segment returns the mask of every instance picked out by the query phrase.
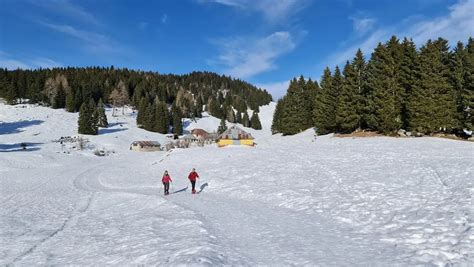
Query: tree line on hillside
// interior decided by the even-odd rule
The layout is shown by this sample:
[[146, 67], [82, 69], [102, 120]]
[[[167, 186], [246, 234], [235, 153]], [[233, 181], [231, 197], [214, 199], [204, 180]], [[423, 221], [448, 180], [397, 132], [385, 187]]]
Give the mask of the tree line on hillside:
[[286, 135], [292, 135], [312, 127], [316, 127], [318, 134], [337, 133], [350, 133], [357, 130], [369, 130], [391, 135], [402, 129], [425, 134], [444, 133], [465, 134], [465, 131], [474, 131], [474, 40], [470, 37], [466, 45], [459, 41], [451, 51], [447, 40], [440, 38], [436, 40], [429, 40], [418, 50], [411, 39], [405, 38], [401, 41], [394, 36], [385, 43], [379, 43], [367, 62], [360, 48], [351, 62], [347, 61], [342, 71], [336, 66], [333, 72], [326, 66], [319, 84], [315, 81], [307, 80], [302, 77], [291, 81], [286, 95], [278, 101], [273, 120], [272, 129], [273, 133], [282, 133]]
[[240, 122], [248, 109], [258, 112], [259, 106], [267, 104], [273, 100], [269, 93], [241, 80], [209, 72], [194, 72], [182, 75], [164, 74], [123, 69], [117, 69], [113, 67], [62, 68], [27, 70], [14, 70], [0, 69], [0, 96], [10, 104], [22, 103], [26, 98], [31, 103], [39, 103], [56, 108], [64, 108], [69, 112], [75, 112], [80, 111], [83, 105], [92, 106], [91, 102], [98, 103], [99, 99], [103, 99], [105, 103], [114, 107], [122, 107], [126, 105], [133, 105], [138, 111], [137, 122], [139, 126], [148, 130], [165, 133], [170, 129], [177, 133], [182, 132], [182, 117], [191, 118], [200, 117], [204, 109], [217, 118], [224, 118], [232, 122]]

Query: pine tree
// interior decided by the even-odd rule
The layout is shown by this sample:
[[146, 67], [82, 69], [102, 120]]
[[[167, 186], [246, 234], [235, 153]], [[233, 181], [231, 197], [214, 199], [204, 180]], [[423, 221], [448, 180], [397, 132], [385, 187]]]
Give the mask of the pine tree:
[[459, 124], [457, 127], [457, 131], [459, 132], [466, 128], [465, 123], [464, 114], [463, 93], [465, 85], [466, 77], [467, 72], [466, 67], [467, 51], [464, 47], [463, 42], [458, 42], [454, 50], [451, 54], [450, 60], [451, 74], [451, 83], [453, 87], [455, 94], [456, 98], [457, 114], [457, 120]]
[[[154, 124], [153, 131], [158, 132], [164, 134], [168, 133], [168, 131], [170, 123], [170, 113], [169, 113], [167, 104], [163, 102], [156, 99], [154, 106], [154, 116], [153, 114]], [[179, 113], [175, 107], [175, 112], [174, 112], [177, 117], [180, 116]]]
[[408, 108], [410, 117], [410, 125], [413, 130], [423, 133], [432, 133], [442, 131], [450, 131], [457, 125], [456, 120], [456, 105], [454, 91], [452, 86], [449, 82], [450, 75], [448, 45], [446, 40], [440, 38], [434, 42], [430, 40], [421, 48], [418, 63], [418, 77], [413, 88]]
[[294, 79], [291, 81], [285, 97], [285, 104], [281, 112], [282, 115], [279, 123], [280, 127], [279, 131], [285, 135], [290, 135], [298, 133], [313, 126], [313, 103], [317, 88], [317, 85], [310, 82], [305, 81], [304, 77], [300, 76], [298, 80]]
[[173, 130], [173, 134], [178, 136], [183, 134], [183, 128], [182, 119], [179, 111], [177, 107], [173, 105], [172, 110], [172, 120]]
[[108, 125], [107, 117], [106, 115], [104, 106], [105, 106], [102, 100], [102, 98], [100, 98], [97, 106], [98, 120], [98, 126], [101, 127], [107, 127]]
[[78, 133], [81, 134], [92, 134], [89, 132], [91, 132], [89, 123], [89, 119], [91, 115], [89, 110], [88, 108], [88, 104], [84, 103], [83, 103], [79, 111], [78, 128]]
[[250, 119], [247, 111], [245, 111], [242, 119], [242, 125], [245, 127], [250, 127]]
[[217, 98], [217, 104], [220, 108], [223, 105], [225, 100], [224, 101], [224, 97], [222, 91], [219, 91]]
[[160, 118], [156, 118], [160, 120], [161, 120], [162, 129], [159, 132], [165, 134], [168, 133], [170, 124], [170, 113], [168, 107], [168, 105], [164, 102], [160, 102], [161, 110], [162, 110], [162, 114], [165, 114]]
[[222, 118], [219, 126], [217, 130], [218, 134], [222, 134], [223, 133], [227, 130], [226, 121], [224, 118]]
[[321, 89], [317, 81], [313, 81], [310, 77], [305, 86], [305, 103], [306, 107], [305, 109], [305, 113], [309, 118], [307, 123], [311, 126], [309, 127], [314, 126], [315, 123], [313, 114], [316, 107], [316, 103], [315, 99], [321, 94]]
[[227, 106], [232, 106], [232, 97], [230, 93], [229, 91], [228, 94], [227, 92], [224, 100], [224, 105]]
[[65, 102], [66, 107], [66, 111], [71, 112], [75, 112], [75, 105], [74, 92], [71, 90], [69, 90], [66, 95], [66, 104]]
[[199, 114], [201, 115], [196, 117], [202, 117], [201, 114], [203, 110], [203, 106], [202, 97], [199, 95], [198, 95], [196, 100], [196, 104], [195, 107], [196, 105], [197, 114]]
[[240, 111], [237, 111], [235, 117], [235, 122], [238, 123], [242, 123], [242, 116]]
[[353, 67], [355, 75], [353, 78], [352, 85], [356, 87], [356, 92], [357, 108], [356, 112], [359, 116], [358, 129], [362, 129], [366, 128], [367, 124], [366, 119], [368, 111], [368, 105], [366, 96], [368, 95], [365, 84], [366, 78], [366, 65], [365, 58], [361, 50], [362, 49], [358, 49], [356, 53], [355, 57], [351, 63]]
[[15, 87], [12, 82], [5, 84], [7, 85], [6, 92], [6, 97], [5, 97], [8, 104], [13, 105], [17, 103], [18, 95], [17, 91], [16, 91]]
[[148, 99], [147, 99], [144, 97], [142, 97], [139, 104], [137, 118], [137, 126], [141, 128], [143, 128], [147, 119], [147, 115], [148, 115], [147, 111], [149, 103]]
[[400, 85], [398, 76], [399, 74], [398, 68], [399, 60], [397, 55], [398, 51], [390, 51], [397, 48], [398, 39], [392, 38], [387, 45], [379, 44], [372, 55], [367, 67], [367, 90], [371, 93], [368, 95], [370, 110], [366, 119], [367, 125], [372, 129], [386, 133], [392, 132], [401, 128], [403, 124], [402, 117], [402, 105], [404, 94], [404, 88]]
[[301, 99], [303, 94], [302, 93], [301, 83], [295, 78], [291, 80], [285, 98], [285, 105], [283, 106], [281, 119], [280, 122], [280, 132], [285, 135], [290, 135], [295, 134], [303, 130], [304, 120], [307, 120], [300, 115], [304, 114], [303, 109], [299, 102]]
[[343, 84], [344, 80], [340, 70], [338, 66], [336, 66], [335, 69], [331, 85], [327, 104], [328, 106], [328, 112], [330, 113], [329, 118], [329, 126], [331, 130], [331, 132], [337, 132], [339, 128], [338, 129], [337, 118], [337, 111], [339, 104], [339, 96], [342, 89]]
[[408, 107], [412, 92], [412, 88], [415, 82], [416, 77], [417, 61], [418, 54], [416, 48], [416, 46], [412, 40], [405, 37], [401, 44], [402, 54], [402, 58], [400, 63], [399, 72], [399, 83], [404, 89], [404, 96], [402, 102], [402, 127], [409, 130], [410, 128]]
[[232, 107], [233, 106], [227, 106], [226, 111], [227, 109], [226, 114], [227, 114], [226, 117], [227, 121], [232, 122], [230, 123], [235, 123], [236, 121], [236, 116]]
[[203, 106], [202, 101], [200, 96], [198, 96], [197, 99], [196, 103], [193, 108], [193, 114], [195, 118], [202, 118], [202, 114]]
[[258, 114], [258, 112], [253, 112], [253, 114], [251, 118], [250, 123], [251, 128], [255, 129], [256, 130], [261, 130], [262, 128], [260, 120]]
[[282, 131], [282, 120], [284, 107], [284, 103], [285, 95], [284, 97], [278, 100], [273, 116], [272, 124], [271, 128], [272, 134], [281, 133]]
[[354, 67], [352, 63], [347, 62], [344, 68], [343, 74], [344, 78], [343, 82], [339, 96], [339, 102], [336, 114], [336, 122], [338, 126], [338, 131], [345, 133], [350, 133], [357, 129], [360, 125], [361, 119], [361, 115], [359, 112], [361, 109], [360, 104], [360, 100], [358, 81], [358, 73]]
[[209, 114], [217, 118], [223, 118], [225, 117], [221, 107], [217, 100], [216, 100], [213, 98], [211, 98], [209, 104]]
[[463, 126], [468, 130], [474, 131], [474, 39], [470, 37], [466, 46], [466, 57], [465, 64], [466, 68], [465, 81], [465, 85], [461, 94], [462, 103], [463, 109]]
[[[326, 67], [322, 76], [320, 85], [321, 87], [320, 93], [315, 96], [314, 113], [314, 122], [316, 127], [319, 134], [325, 134], [336, 131], [336, 117], [335, 117], [337, 106], [337, 101], [339, 88], [336, 83], [333, 86], [333, 78], [329, 69]], [[336, 67], [335, 79], [337, 79], [335, 82], [340, 84], [342, 78], [338, 67]]]
[[[95, 106], [90, 104], [91, 102], [87, 103], [84, 102], [81, 106], [79, 113], [78, 126], [78, 133], [81, 134], [96, 135], [98, 130], [97, 129], [97, 124], [95, 123], [94, 114]], [[93, 104], [93, 100], [91, 100], [92, 104]]]
[[95, 103], [93, 99], [91, 98], [89, 101], [89, 109], [92, 113], [92, 115], [89, 120], [89, 124], [91, 129], [92, 134], [96, 135], [98, 134], [99, 120], [99, 114]]
[[58, 88], [53, 98], [52, 107], [54, 109], [63, 108], [65, 107], [65, 103], [66, 93], [63, 86], [62, 82], [61, 81], [58, 85]]
[[143, 128], [149, 131], [152, 131], [159, 132], [159, 127], [157, 127], [157, 123], [156, 114], [160, 115], [158, 110], [157, 108], [157, 104], [158, 103], [154, 102], [151, 104], [147, 105], [145, 115], [143, 118]]
[[79, 110], [81, 106], [84, 101], [83, 100], [82, 92], [82, 88], [78, 88], [75, 93], [75, 97], [74, 98], [75, 102], [74, 105], [75, 103], [75, 108], [73, 109], [78, 110]]

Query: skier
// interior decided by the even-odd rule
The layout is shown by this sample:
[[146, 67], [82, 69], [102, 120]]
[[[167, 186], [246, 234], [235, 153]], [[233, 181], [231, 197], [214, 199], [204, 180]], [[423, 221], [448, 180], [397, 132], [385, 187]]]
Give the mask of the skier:
[[162, 182], [164, 186], [164, 193], [165, 195], [169, 195], [169, 192], [170, 182], [172, 182], [172, 180], [170, 176], [169, 175], [167, 170], [166, 169], [162, 178]]
[[196, 169], [194, 167], [188, 176], [189, 181], [190, 180], [192, 187], [192, 194], [195, 194], [196, 192], [195, 187], [196, 181], [199, 177], [198, 173], [194, 170]]

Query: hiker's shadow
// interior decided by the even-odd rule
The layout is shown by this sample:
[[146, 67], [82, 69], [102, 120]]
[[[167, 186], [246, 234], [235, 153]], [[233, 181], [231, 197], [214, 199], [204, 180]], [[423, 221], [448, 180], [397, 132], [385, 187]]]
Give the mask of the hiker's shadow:
[[183, 188], [173, 192], [173, 194], [176, 193], [185, 192], [188, 188], [189, 187], [184, 187], [186, 188]]
[[202, 192], [208, 185], [207, 181], [206, 183], [202, 184], [200, 187], [200, 191], [198, 192]]

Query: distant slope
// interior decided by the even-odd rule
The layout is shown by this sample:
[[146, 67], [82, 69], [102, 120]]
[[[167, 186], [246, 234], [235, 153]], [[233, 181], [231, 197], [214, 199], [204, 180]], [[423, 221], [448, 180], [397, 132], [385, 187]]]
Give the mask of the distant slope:
[[[255, 138], [262, 137], [267, 137], [271, 135], [271, 125], [274, 111], [276, 104], [275, 102], [271, 102], [267, 105], [259, 107], [260, 110], [259, 115], [262, 126], [262, 130], [255, 130], [251, 128], [245, 127], [242, 124], [236, 123], [234, 124], [237, 125], [246, 131], [250, 132]], [[207, 113], [203, 113], [203, 118], [197, 120], [196, 122], [191, 120], [187, 119], [185, 124], [186, 128], [184, 129], [189, 129], [200, 128], [205, 130], [209, 132], [217, 131], [217, 129], [220, 124], [220, 119], [212, 116]], [[228, 127], [234, 123], [226, 122]], [[249, 112], [251, 114], [250, 109]]]
[[[69, 113], [62, 109], [53, 109], [38, 105], [30, 104], [8, 105], [0, 101], [0, 133], [2, 144], [17, 144], [21, 142], [35, 143], [40, 144], [43, 148], [48, 147], [54, 151], [60, 151], [62, 147], [57, 143], [51, 143], [52, 140], [56, 140], [62, 137], [78, 135], [77, 130], [78, 113]], [[127, 151], [132, 141], [139, 140], [155, 140], [164, 144], [169, 140], [165, 135], [145, 130], [137, 127], [136, 122], [136, 113], [130, 108], [125, 109], [125, 113], [123, 116], [120, 111], [118, 116], [112, 116], [112, 109], [107, 107], [106, 112], [109, 124], [109, 128], [100, 128], [98, 136], [83, 135], [91, 141], [91, 145], [97, 148], [106, 148], [107, 150], [122, 151]], [[258, 141], [271, 135], [270, 129], [271, 123], [271, 118], [275, 104], [273, 102], [268, 105], [260, 107], [260, 113], [263, 130], [256, 130], [238, 125], [254, 135]], [[195, 128], [201, 128], [209, 132], [215, 132], [221, 120], [206, 113], [205, 112], [203, 118], [198, 118], [194, 121], [185, 118], [184, 129], [186, 133]], [[232, 123], [227, 123], [229, 127]]]

